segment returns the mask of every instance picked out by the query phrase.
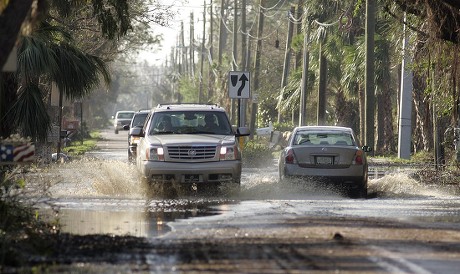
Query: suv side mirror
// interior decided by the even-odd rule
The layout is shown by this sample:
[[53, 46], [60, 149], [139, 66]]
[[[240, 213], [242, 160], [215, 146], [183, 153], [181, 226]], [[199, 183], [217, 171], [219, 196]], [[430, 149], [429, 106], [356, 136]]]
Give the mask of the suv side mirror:
[[125, 130], [129, 130], [130, 128], [130, 126], [128, 125], [124, 125], [123, 128]]
[[235, 136], [237, 137], [244, 136], [248, 136], [250, 135], [250, 131], [248, 127], [239, 127], [236, 129], [236, 133]]
[[144, 134], [142, 130], [144, 128], [138, 127], [134, 127], [132, 128], [131, 128], [129, 133], [131, 136], [144, 137]]

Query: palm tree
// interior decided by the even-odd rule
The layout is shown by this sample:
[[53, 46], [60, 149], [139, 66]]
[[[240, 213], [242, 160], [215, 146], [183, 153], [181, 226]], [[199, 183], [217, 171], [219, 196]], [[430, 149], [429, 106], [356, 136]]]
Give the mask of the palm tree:
[[13, 123], [14, 128], [25, 136], [29, 136], [35, 139], [44, 140], [51, 126], [51, 122], [44, 99], [50, 96], [51, 85], [55, 83], [61, 94], [71, 99], [79, 99], [87, 95], [99, 84], [101, 75], [106, 84], [110, 82], [110, 76], [105, 64], [100, 58], [84, 53], [72, 45], [72, 40], [69, 34], [60, 27], [52, 26], [43, 22], [40, 27], [30, 35], [21, 37], [18, 55], [18, 68], [16, 76], [18, 87], [16, 91], [18, 96], [16, 101], [11, 105], [6, 118]]

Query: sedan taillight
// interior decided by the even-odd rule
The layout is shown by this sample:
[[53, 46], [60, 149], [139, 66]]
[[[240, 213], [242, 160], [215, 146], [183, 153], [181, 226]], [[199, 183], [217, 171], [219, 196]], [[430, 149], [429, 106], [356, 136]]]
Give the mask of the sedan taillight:
[[296, 162], [296, 160], [294, 152], [292, 149], [289, 149], [286, 153], [285, 159], [285, 163], [288, 164], [295, 164]]
[[354, 160], [354, 164], [359, 165], [363, 165], [364, 160], [363, 159], [363, 151], [361, 150], [357, 150], [355, 156]]

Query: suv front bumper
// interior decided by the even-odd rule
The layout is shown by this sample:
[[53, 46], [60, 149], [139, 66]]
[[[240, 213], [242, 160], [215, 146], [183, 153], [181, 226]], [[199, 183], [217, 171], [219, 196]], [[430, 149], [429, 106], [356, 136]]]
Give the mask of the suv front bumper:
[[152, 161], [143, 161], [140, 172], [150, 182], [164, 182], [193, 183], [240, 183], [242, 167], [241, 161], [223, 161], [209, 162], [187, 163]]

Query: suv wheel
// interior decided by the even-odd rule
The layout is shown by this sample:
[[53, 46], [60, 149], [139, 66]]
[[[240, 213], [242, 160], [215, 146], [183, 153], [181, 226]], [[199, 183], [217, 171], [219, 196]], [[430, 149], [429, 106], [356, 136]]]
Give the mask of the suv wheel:
[[128, 162], [133, 163], [135, 162], [135, 160], [132, 154], [128, 148]]

